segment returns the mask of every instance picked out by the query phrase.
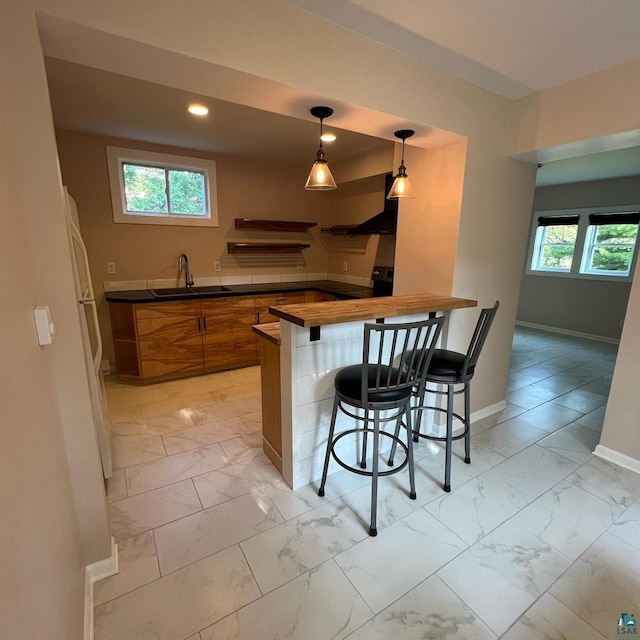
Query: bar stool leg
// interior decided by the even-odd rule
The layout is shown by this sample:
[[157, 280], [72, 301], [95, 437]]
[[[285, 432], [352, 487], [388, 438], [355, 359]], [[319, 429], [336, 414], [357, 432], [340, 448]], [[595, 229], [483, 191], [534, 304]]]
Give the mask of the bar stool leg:
[[413, 442], [419, 442], [419, 437], [422, 421], [423, 410], [425, 399], [426, 391], [426, 387], [423, 387], [422, 392], [419, 392], [418, 396], [416, 396], [416, 400], [418, 408], [418, 415], [415, 428], [413, 431], [412, 436]]
[[446, 432], [445, 468], [445, 480], [443, 488], [445, 492], [451, 492], [451, 466], [452, 444], [453, 418], [453, 389], [452, 385], [447, 385], [447, 409]]
[[334, 398], [334, 402], [329, 432], [327, 442], [327, 446], [325, 458], [321, 483], [318, 493], [321, 497], [325, 495], [325, 486], [327, 475], [331, 451], [332, 450], [336, 419], [339, 403], [339, 399], [337, 395]]
[[411, 417], [411, 408], [409, 403], [405, 407], [407, 438], [407, 452], [409, 472], [410, 487], [410, 491], [409, 495], [410, 499], [415, 500], [417, 496], [416, 494], [415, 481], [415, 473], [414, 460], [413, 443]]
[[368, 432], [367, 430], [369, 422], [369, 411], [364, 409], [363, 424], [363, 435], [362, 452], [361, 459], [359, 465], [361, 468], [365, 469], [367, 465], [366, 461], [367, 459], [367, 446]]
[[470, 383], [466, 381], [464, 390], [465, 406], [464, 412], [465, 422], [465, 455], [464, 462], [470, 465], [470, 442], [471, 436], [470, 427], [471, 429], [470, 420]]
[[377, 536], [377, 497], [378, 483], [379, 429], [379, 412], [374, 410], [373, 445], [372, 479], [371, 508], [371, 521], [369, 533], [370, 536]]
[[401, 426], [402, 428], [402, 422], [403, 412], [401, 411], [398, 416], [398, 420], [397, 421], [391, 448], [389, 457], [387, 462], [388, 466], [393, 466], [393, 462], [395, 455], [397, 444], [397, 438], [399, 437]]

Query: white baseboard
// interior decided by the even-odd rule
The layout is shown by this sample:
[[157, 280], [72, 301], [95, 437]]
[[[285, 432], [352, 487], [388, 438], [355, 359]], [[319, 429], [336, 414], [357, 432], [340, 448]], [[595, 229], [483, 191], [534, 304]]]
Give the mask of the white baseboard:
[[538, 330], [581, 338], [613, 344], [619, 344], [620, 340], [618, 339], [586, 333], [555, 327], [522, 321], [516, 320], [515, 325], [527, 328], [537, 329]]
[[113, 537], [111, 537], [111, 556], [87, 566], [85, 570], [85, 605], [84, 628], [84, 640], [93, 640], [94, 636], [94, 592], [93, 587], [95, 582], [114, 575], [119, 572], [118, 559], [118, 547]]
[[593, 452], [595, 456], [636, 473], [636, 474], [640, 474], [640, 460], [631, 457], [602, 445], [598, 444]]
[[505, 399], [499, 402], [474, 412], [472, 412], [471, 417], [471, 423], [483, 419], [501, 411], [505, 410], [507, 404]]
[[[470, 419], [472, 424], [477, 421], [481, 420], [505, 409], [507, 404], [505, 399], [499, 402], [483, 408], [471, 413]], [[435, 436], [442, 437], [446, 435], [446, 426], [444, 423], [437, 425], [431, 420], [432, 428], [430, 434]], [[453, 429], [454, 435], [462, 431], [462, 423], [454, 418]], [[429, 424], [428, 413], [425, 413], [427, 423]], [[442, 413], [440, 417], [442, 417], [446, 414]]]

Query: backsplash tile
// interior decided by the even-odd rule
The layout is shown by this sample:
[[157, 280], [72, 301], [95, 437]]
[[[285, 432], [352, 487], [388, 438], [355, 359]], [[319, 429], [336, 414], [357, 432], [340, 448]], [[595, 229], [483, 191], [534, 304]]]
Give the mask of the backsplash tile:
[[221, 279], [221, 285], [247, 285], [252, 284], [252, 276], [249, 275], [245, 276], [223, 276]]
[[280, 276], [280, 281], [284, 283], [285, 282], [303, 282], [308, 280], [306, 274], [284, 274]]
[[276, 274], [268, 274], [266, 275], [256, 275], [252, 276], [252, 284], [263, 284], [276, 283], [281, 282], [281, 276]]
[[117, 281], [103, 282], [104, 291], [107, 292], [119, 291], [134, 290], [146, 290], [148, 287], [147, 280], [131, 280], [127, 281]]

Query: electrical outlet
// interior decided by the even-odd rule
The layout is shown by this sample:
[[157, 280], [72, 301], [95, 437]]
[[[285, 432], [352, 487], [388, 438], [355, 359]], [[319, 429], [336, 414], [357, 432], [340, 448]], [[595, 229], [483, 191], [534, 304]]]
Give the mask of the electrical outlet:
[[220, 261], [214, 261], [214, 271], [216, 272], [220, 272], [221, 270], [221, 265]]
[[296, 265], [296, 267], [298, 270], [302, 270], [303, 269], [303, 265], [302, 261], [298, 261]]
[[622, 330], [624, 323], [624, 319], [620, 319], [619, 322], [619, 328], [621, 328]]
[[115, 275], [117, 272], [116, 267], [116, 263], [114, 262], [107, 262], [107, 274], [111, 275]]
[[344, 272], [347, 272], [348, 270], [348, 263], [345, 259], [343, 262], [342, 268]]

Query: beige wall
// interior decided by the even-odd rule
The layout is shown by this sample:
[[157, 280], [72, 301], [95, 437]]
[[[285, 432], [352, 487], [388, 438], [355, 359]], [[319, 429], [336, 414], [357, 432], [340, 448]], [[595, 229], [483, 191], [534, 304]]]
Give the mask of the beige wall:
[[[640, 74], [640, 60], [636, 59], [617, 66], [531, 95], [514, 102], [513, 116], [514, 124], [508, 148], [510, 154], [528, 156], [532, 159], [549, 160], [637, 145], [640, 126], [640, 112], [637, 87]], [[531, 153], [540, 150], [540, 154]]]
[[[452, 293], [462, 200], [463, 183], [466, 155], [466, 142], [462, 141], [428, 150], [405, 147], [405, 163], [415, 199], [400, 199], [397, 241], [396, 272], [397, 285], [393, 286], [395, 294], [408, 294], [430, 292], [448, 295]], [[396, 163], [400, 164], [399, 154]]]
[[640, 437], [638, 416], [640, 416], [640, 395], [637, 388], [637, 383], [640, 378], [640, 362], [638, 347], [640, 343], [640, 260], [636, 266], [636, 271], [630, 294], [626, 321], [622, 332], [621, 341], [607, 406], [600, 444], [624, 455], [636, 461], [635, 471], [640, 470]]
[[[178, 278], [177, 259], [181, 252], [187, 253], [194, 278], [216, 276], [323, 273], [327, 271], [327, 250], [320, 236], [320, 228], [328, 224], [328, 194], [304, 191], [307, 167], [290, 167], [258, 162], [228, 155], [214, 154], [68, 131], [57, 131], [57, 140], [63, 180], [77, 203], [81, 228], [89, 256], [94, 286], [99, 303], [99, 316], [104, 345], [104, 357], [114, 362], [108, 308], [102, 294], [104, 282]], [[147, 150], [216, 160], [218, 192], [219, 228], [117, 224], [113, 222], [105, 149], [107, 145]], [[227, 241], [246, 241], [290, 241], [307, 243], [312, 246], [300, 254], [243, 256], [227, 254]], [[243, 217], [310, 221], [319, 224], [307, 233], [289, 234], [234, 230], [234, 219]], [[116, 262], [117, 275], [106, 275], [106, 261]], [[214, 261], [220, 261], [222, 270], [214, 272]]]
[[[44, 72], [34, 16], [15, 3], [10, 11], [0, 10], [0, 207], [2, 224], [0, 239], [2, 305], [0, 309], [0, 359], [4, 365], [0, 393], [0, 430], [3, 440], [0, 450], [0, 635], [4, 638], [61, 638], [75, 640], [83, 637], [84, 588], [85, 565], [109, 555], [110, 543], [100, 464], [92, 426], [86, 374], [82, 352], [78, 311], [71, 276], [71, 265], [64, 219], [64, 202], [59, 177]], [[37, 343], [32, 310], [37, 305], [49, 305], [57, 331], [54, 344], [40, 348]]]
[[[606, 280], [569, 278], [525, 274], [522, 279], [517, 318], [521, 321], [586, 333], [610, 338], [619, 339], [621, 334], [621, 321], [625, 316], [631, 283]], [[536, 188], [533, 207], [535, 217], [539, 211], [598, 207], [638, 205], [640, 201], [640, 178], [630, 177]]]
[[627, 303], [631, 284], [627, 282], [601, 282], [591, 279], [568, 278], [525, 275], [522, 281], [517, 317], [519, 321], [531, 323], [614, 339], [619, 339], [621, 332], [621, 325], [627, 311]]

